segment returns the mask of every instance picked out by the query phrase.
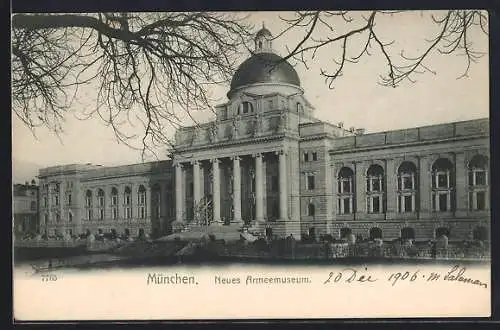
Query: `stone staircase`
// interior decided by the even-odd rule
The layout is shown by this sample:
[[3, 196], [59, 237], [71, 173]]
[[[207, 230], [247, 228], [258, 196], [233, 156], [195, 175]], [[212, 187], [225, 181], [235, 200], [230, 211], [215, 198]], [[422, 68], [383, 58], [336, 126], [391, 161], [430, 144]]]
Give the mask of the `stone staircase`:
[[181, 233], [175, 234], [181, 237], [192, 237], [200, 237], [204, 235], [214, 235], [216, 239], [222, 239], [226, 241], [236, 241], [240, 239], [240, 236], [243, 225], [241, 224], [236, 224], [224, 225], [221, 223], [215, 223], [213, 220], [213, 208], [211, 196], [204, 196], [198, 204], [195, 213], [195, 219], [185, 225], [184, 229]]

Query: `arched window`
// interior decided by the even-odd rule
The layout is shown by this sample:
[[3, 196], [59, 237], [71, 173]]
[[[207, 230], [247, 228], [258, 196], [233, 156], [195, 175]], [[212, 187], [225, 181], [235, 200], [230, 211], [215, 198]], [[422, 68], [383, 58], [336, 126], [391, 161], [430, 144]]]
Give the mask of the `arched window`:
[[398, 171], [398, 211], [402, 213], [407, 212], [415, 212], [416, 210], [417, 181], [417, 170], [415, 164], [411, 162], [405, 161], [399, 166]]
[[484, 241], [488, 240], [488, 230], [486, 227], [482, 226], [477, 226], [479, 227], [475, 227], [473, 231], [473, 239], [476, 240], [480, 241]]
[[488, 177], [488, 160], [486, 156], [480, 155], [475, 155], [471, 160], [468, 165], [469, 175], [468, 185], [469, 189], [469, 210], [484, 210], [488, 208], [487, 205]]
[[366, 187], [367, 197], [367, 213], [384, 213], [384, 170], [380, 165], [374, 164], [368, 168], [367, 175]]
[[111, 205], [112, 217], [113, 219], [117, 219], [118, 217], [118, 191], [116, 187], [113, 187], [111, 190]]
[[346, 167], [342, 167], [338, 175], [338, 191], [337, 189], [338, 197], [338, 214], [348, 214], [353, 213], [354, 199], [354, 173], [351, 168]]
[[376, 227], [372, 227], [369, 232], [369, 234], [370, 240], [379, 239], [383, 238], [382, 237], [382, 230], [380, 228]]
[[453, 164], [446, 158], [438, 158], [432, 166], [432, 197], [433, 210], [439, 212], [447, 212], [452, 211], [454, 204], [454, 195], [453, 193], [454, 185]]
[[97, 197], [98, 195], [98, 210], [99, 220], [104, 220], [104, 214], [105, 198], [105, 194], [103, 190], [99, 188], [98, 192]]
[[132, 216], [131, 208], [131, 204], [132, 192], [130, 187], [128, 186], [126, 186], [124, 192], [124, 197], [125, 213], [125, 217], [126, 219], [130, 219]]
[[91, 190], [87, 190], [86, 193], [85, 202], [86, 210], [86, 214], [87, 220], [92, 220], [93, 218], [93, 199], [92, 192]]
[[138, 191], [138, 200], [139, 210], [138, 208], [139, 217], [143, 220], [146, 216], [146, 191], [145, 187], [142, 185], [140, 185]]
[[314, 201], [309, 201], [308, 206], [308, 216], [315, 216], [315, 206], [313, 202]]

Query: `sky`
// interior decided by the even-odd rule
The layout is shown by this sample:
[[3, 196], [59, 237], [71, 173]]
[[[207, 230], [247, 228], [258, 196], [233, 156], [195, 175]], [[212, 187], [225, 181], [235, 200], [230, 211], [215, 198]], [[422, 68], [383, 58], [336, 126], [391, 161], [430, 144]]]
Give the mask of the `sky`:
[[[417, 82], [403, 84], [397, 88], [385, 87], [378, 84], [380, 75], [385, 73], [387, 67], [378, 49], [374, 48], [371, 56], [364, 58], [356, 64], [347, 63], [342, 76], [335, 81], [333, 89], [329, 89], [320, 73], [322, 69], [336, 70], [335, 60], [339, 60], [340, 48], [338, 42], [333, 48], [326, 48], [317, 53], [314, 59], [308, 58], [308, 69], [302, 64], [291, 61], [299, 75], [306, 98], [313, 104], [317, 118], [334, 123], [343, 122], [345, 127], [366, 128], [366, 133], [489, 117], [489, 90], [488, 37], [479, 33], [468, 36], [476, 48], [487, 53], [478, 63], [472, 65], [466, 78], [457, 79], [463, 72], [466, 66], [465, 57], [456, 55], [432, 55], [426, 63], [436, 74], [429, 72], [416, 76]], [[44, 166], [60, 165], [74, 163], [90, 163], [106, 165], [117, 165], [141, 162], [141, 153], [117, 142], [111, 129], [95, 118], [84, 121], [68, 116], [64, 125], [65, 132], [59, 138], [52, 133], [42, 129], [35, 131], [36, 137], [13, 114], [12, 129], [12, 157], [19, 161], [29, 162]], [[402, 49], [410, 56], [424, 49], [425, 39], [433, 36], [438, 31], [430, 22], [428, 13], [417, 11], [377, 19], [376, 32], [386, 41], [397, 40], [390, 48], [395, 57]], [[251, 12], [249, 19], [255, 26], [255, 33], [263, 24], [275, 35], [285, 27], [278, 15], [289, 17], [292, 13], [280, 12]], [[273, 41], [273, 45], [279, 54], [286, 55], [286, 46], [293, 48], [306, 32], [302, 29], [293, 31]], [[82, 89], [77, 106], [85, 107], [95, 91]], [[229, 84], [214, 87], [213, 93], [220, 98], [220, 103], [224, 103]], [[194, 117], [205, 121], [212, 116], [212, 111], [200, 111]], [[318, 29], [318, 38], [330, 32], [325, 29]], [[361, 26], [361, 21], [354, 20], [351, 27]], [[340, 31], [346, 26], [339, 23], [334, 27]], [[361, 41], [353, 47], [361, 49]]]

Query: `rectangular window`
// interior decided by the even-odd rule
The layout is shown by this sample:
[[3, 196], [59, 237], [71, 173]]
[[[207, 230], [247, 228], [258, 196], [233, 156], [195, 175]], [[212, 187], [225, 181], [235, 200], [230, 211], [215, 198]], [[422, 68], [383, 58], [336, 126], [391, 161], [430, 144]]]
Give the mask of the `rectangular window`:
[[412, 206], [412, 197], [411, 195], [407, 195], [405, 196], [404, 197], [404, 208], [405, 212], [411, 212], [413, 211]]
[[68, 194], [68, 205], [71, 205], [72, 203], [72, 195], [70, 194]]
[[315, 188], [315, 179], [314, 175], [308, 175], [307, 178], [307, 190], [314, 190]]
[[87, 212], [87, 218], [88, 220], [92, 220], [93, 216], [92, 211], [92, 209], [88, 209]]
[[482, 171], [479, 171], [475, 173], [476, 179], [476, 186], [482, 186], [486, 185], [486, 172]]
[[126, 205], [130, 205], [131, 201], [131, 197], [130, 195], [126, 195], [125, 198], [125, 203]]
[[343, 194], [344, 193], [351, 193], [351, 189], [350, 180], [344, 180], [342, 183]]
[[145, 218], [145, 209], [144, 207], [140, 207], [140, 218], [143, 219]]
[[372, 199], [373, 209], [373, 213], [380, 213], [380, 197], [378, 196], [374, 196]]
[[308, 162], [309, 160], [309, 154], [308, 152], [304, 152], [303, 155], [304, 162]]
[[403, 189], [413, 189], [412, 182], [412, 178], [409, 176], [404, 176], [403, 179]]
[[44, 197], [44, 207], [47, 207], [48, 203], [48, 201], [47, 197]]
[[69, 212], [68, 215], [68, 221], [71, 222], [72, 222], [73, 217], [71, 212]]
[[476, 194], [477, 206], [477, 210], [485, 210], [485, 192], [483, 191], [481, 192], [477, 192]]
[[59, 196], [57, 195], [55, 195], [54, 198], [55, 205], [58, 206], [59, 204]]
[[313, 152], [312, 155], [312, 159], [313, 161], [317, 161], [317, 152]]
[[31, 210], [34, 211], [36, 210], [37, 206], [36, 201], [32, 201], [30, 207]]
[[125, 210], [126, 212], [126, 218], [129, 219], [131, 218], [131, 210], [128, 206]]
[[111, 204], [114, 206], [116, 206], [118, 203], [118, 197], [115, 195], [113, 195], [111, 200]]
[[447, 194], [439, 194], [439, 210], [440, 212], [444, 212], [447, 211]]
[[104, 206], [104, 197], [100, 196], [99, 199], [99, 206], [102, 207]]
[[273, 109], [273, 100], [268, 100], [268, 109], [271, 110]]
[[99, 219], [102, 220], [104, 219], [104, 209], [99, 209]]
[[308, 216], [314, 216], [315, 214], [315, 205], [311, 203], [309, 204], [308, 205]]
[[87, 207], [91, 207], [92, 202], [91, 197], [87, 197], [86, 200], [86, 205]]
[[44, 218], [44, 222], [47, 223], [49, 222], [49, 218], [47, 214], [45, 214]]
[[145, 204], [145, 194], [143, 193], [142, 192], [139, 196], [139, 204]]
[[351, 213], [350, 206], [350, 198], [345, 198], [343, 199], [344, 213], [346, 214]]
[[115, 206], [112, 210], [112, 215], [113, 219], [117, 219], [118, 215], [117, 217], [118, 214], [117, 209]]
[[444, 173], [439, 173], [437, 179], [438, 177], [438, 188], [447, 188], [447, 175]]
[[372, 189], [373, 187], [372, 191], [381, 191], [381, 184], [380, 186], [381, 181], [377, 178], [376, 179], [372, 179]]

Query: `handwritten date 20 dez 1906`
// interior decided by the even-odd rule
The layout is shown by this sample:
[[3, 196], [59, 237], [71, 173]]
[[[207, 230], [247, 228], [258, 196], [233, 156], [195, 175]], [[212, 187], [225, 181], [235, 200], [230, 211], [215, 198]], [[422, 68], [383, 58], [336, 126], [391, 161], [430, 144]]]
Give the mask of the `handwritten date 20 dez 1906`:
[[[400, 272], [395, 272], [388, 275], [386, 279], [381, 279], [389, 282], [394, 287], [399, 281], [411, 282], [420, 281], [427, 282], [446, 281], [474, 285], [485, 288], [489, 288], [487, 284], [477, 279], [474, 279], [466, 275], [467, 267], [456, 265], [449, 270], [443, 273], [439, 273], [433, 272], [425, 273], [419, 270]], [[337, 272], [330, 272], [323, 284], [350, 283], [369, 283], [378, 282], [379, 278], [372, 274], [370, 274], [367, 267], [361, 270], [349, 267]]]

